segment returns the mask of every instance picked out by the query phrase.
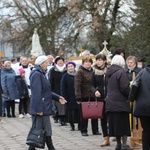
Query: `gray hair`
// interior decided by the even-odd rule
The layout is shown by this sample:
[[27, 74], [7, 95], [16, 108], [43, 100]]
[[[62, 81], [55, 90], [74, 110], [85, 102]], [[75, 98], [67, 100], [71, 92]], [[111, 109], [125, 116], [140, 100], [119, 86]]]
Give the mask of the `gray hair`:
[[4, 63], [4, 67], [5, 67], [9, 64], [11, 64], [11, 61], [5, 61]]
[[114, 65], [118, 65], [124, 68], [125, 66], [125, 62], [124, 58], [120, 55], [116, 55], [112, 58], [111, 65], [116, 64]]
[[85, 50], [82, 52], [82, 56], [89, 55], [90, 55], [90, 51], [89, 50]]

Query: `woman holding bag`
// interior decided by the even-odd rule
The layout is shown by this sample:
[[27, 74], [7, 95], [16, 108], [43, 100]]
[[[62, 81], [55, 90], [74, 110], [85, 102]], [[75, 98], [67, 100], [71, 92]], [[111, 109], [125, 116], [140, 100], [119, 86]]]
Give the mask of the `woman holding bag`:
[[[62, 97], [56, 94], [51, 91], [51, 87], [46, 77], [46, 71], [48, 64], [48, 57], [43, 55], [38, 57], [35, 62], [35, 65], [30, 75], [31, 94], [30, 109], [30, 113], [32, 116], [32, 124], [34, 121], [36, 116], [36, 122], [35, 120], [36, 127], [40, 129], [44, 128], [46, 132], [46, 143], [49, 150], [55, 150], [54, 146], [53, 145], [51, 137], [52, 133], [51, 125], [49, 116], [52, 115], [52, 99], [54, 99], [61, 102], [61, 104], [65, 104], [66, 102], [66, 100]], [[29, 146], [29, 149], [27, 150], [36, 150], [34, 146]]]
[[[106, 89], [106, 77], [105, 73], [106, 75], [107, 65], [107, 60], [106, 56], [102, 54], [98, 54], [96, 57], [96, 65], [93, 67], [94, 71], [92, 76], [91, 85], [91, 90], [93, 94], [94, 94], [96, 98], [97, 96], [98, 101], [100, 101], [104, 102], [105, 105]], [[104, 115], [102, 119], [101, 117], [101, 126], [103, 134], [104, 140], [102, 144], [100, 145], [101, 147], [105, 146], [109, 146], [110, 145], [108, 133], [107, 118], [107, 116], [105, 112], [105, 107], [104, 109]]]
[[[88, 136], [88, 129], [87, 131], [88, 123], [88, 119], [84, 119], [82, 115], [81, 102], [87, 102], [90, 98], [90, 101], [95, 101], [94, 96], [92, 96], [92, 92], [90, 90], [90, 84], [92, 76], [93, 70], [91, 66], [93, 62], [91, 57], [89, 56], [84, 56], [82, 60], [82, 64], [79, 68], [75, 76], [75, 94], [77, 102], [80, 106], [79, 111], [80, 111], [81, 127], [81, 135], [84, 136]], [[93, 135], [101, 135], [98, 130], [98, 119], [91, 119], [92, 129]]]

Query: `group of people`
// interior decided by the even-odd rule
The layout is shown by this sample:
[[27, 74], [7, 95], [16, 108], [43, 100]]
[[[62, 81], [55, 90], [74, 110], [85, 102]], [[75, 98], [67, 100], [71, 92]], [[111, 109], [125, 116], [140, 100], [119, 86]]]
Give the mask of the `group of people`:
[[[93, 63], [93, 58], [88, 54], [83, 56], [82, 62], [77, 71], [75, 62], [70, 61], [66, 63], [63, 57], [57, 56], [54, 60], [52, 56], [41, 56], [37, 57], [34, 63], [34, 66], [28, 63], [17, 69], [21, 78], [16, 75], [9, 62], [5, 61], [4, 66], [1, 70], [1, 83], [3, 95], [8, 96], [12, 100], [19, 98], [14, 96], [15, 92], [11, 97], [11, 91], [6, 90], [5, 87], [11, 88], [13, 84], [13, 91], [15, 83], [18, 93], [23, 92], [22, 88], [26, 85], [27, 89], [23, 93], [27, 93], [30, 100], [30, 110], [28, 107], [24, 107], [24, 113], [32, 115], [32, 123], [36, 119], [36, 127], [40, 128], [44, 127], [46, 131], [46, 143], [49, 149], [50, 150], [55, 150], [51, 137], [52, 133], [49, 115], [52, 115], [55, 123], [60, 123], [63, 127], [68, 122], [70, 123], [71, 131], [75, 131], [75, 123], [78, 123], [78, 130], [80, 130], [82, 136], [88, 136], [88, 119], [84, 119], [82, 115], [82, 110], [81, 103], [87, 101], [95, 101], [95, 99], [104, 103], [104, 115], [101, 119], [101, 125], [102, 133], [99, 132], [98, 119], [91, 119], [92, 135], [99, 135], [103, 134], [104, 140], [100, 146], [109, 146], [110, 142], [109, 137], [116, 137], [116, 150], [132, 150], [128, 144], [127, 146], [127, 137], [131, 135], [131, 131], [129, 119], [130, 112], [131, 114], [130, 101], [135, 101], [128, 98], [132, 91], [131, 89], [132, 83], [141, 73], [140, 78], [140, 93], [136, 100], [137, 102], [135, 108], [135, 116], [140, 118], [143, 130], [142, 142], [143, 150], [149, 150], [150, 146], [150, 142], [149, 119], [149, 111], [148, 107], [150, 103], [148, 100], [149, 82], [149, 65], [146, 69], [138, 68], [137, 64], [139, 60], [134, 56], [130, 56], [125, 59], [125, 52], [120, 48], [113, 56], [110, 64], [108, 64], [107, 57], [103, 54], [96, 55], [95, 59], [95, 63]], [[10, 108], [7, 107], [12, 105], [12, 111], [14, 108], [14, 103], [5, 107], [9, 110], [7, 110], [7, 117], [15, 117], [14, 111], [10, 116]], [[15, 81], [10, 85], [4, 84], [6, 78]], [[23, 103], [26, 96], [20, 93], [20, 102]], [[11, 71], [5, 78], [4, 76], [9, 67]], [[24, 115], [22, 112], [22, 103], [19, 109], [19, 114]], [[35, 150], [35, 147], [29, 145], [29, 150]], [[28, 76], [26, 73], [26, 69], [30, 66]], [[24, 106], [28, 106], [27, 102]], [[24, 82], [20, 81], [22, 78]], [[23, 62], [23, 58], [28, 59], [25, 57], [22, 58]], [[7, 82], [10, 84], [10, 81]], [[25, 79], [26, 75], [27, 79]], [[19, 87], [19, 85], [23, 86]]]

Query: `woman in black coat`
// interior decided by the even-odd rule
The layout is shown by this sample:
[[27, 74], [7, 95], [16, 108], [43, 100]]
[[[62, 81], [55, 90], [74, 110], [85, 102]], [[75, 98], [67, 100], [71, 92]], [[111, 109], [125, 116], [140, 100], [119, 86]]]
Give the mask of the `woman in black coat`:
[[[55, 62], [55, 66], [50, 70], [49, 75], [49, 81], [51, 85], [51, 90], [57, 94], [59, 94], [60, 96], [61, 90], [60, 85], [62, 77], [66, 72], [66, 67], [64, 62], [64, 58], [58, 56], [57, 58], [56, 56]], [[66, 124], [66, 116], [65, 107], [66, 106], [62, 105], [56, 101], [53, 101], [53, 103], [54, 121], [56, 123], [58, 123], [58, 118], [62, 126]]]
[[[130, 105], [128, 101], [128, 95], [130, 90], [129, 86], [130, 82], [126, 73], [124, 69], [125, 65], [125, 63], [124, 58], [120, 55], [115, 55], [112, 60], [111, 62], [111, 66], [109, 67], [108, 68], [106, 74], [108, 80], [107, 83], [107, 87], [106, 106], [106, 112], [108, 112], [109, 132], [109, 136], [114, 137], [116, 137], [117, 143], [116, 150], [132, 150], [127, 144], [127, 136], [129, 136], [131, 135], [130, 130], [129, 115], [130, 109]], [[121, 145], [121, 136], [123, 141]]]
[[80, 120], [79, 111], [79, 107], [76, 101], [74, 86], [74, 77], [76, 73], [75, 66], [76, 68], [76, 64], [73, 62], [68, 62], [66, 65], [67, 71], [68, 72], [64, 74], [61, 81], [61, 94], [67, 101], [66, 105], [66, 109], [68, 121], [69, 122], [71, 127], [71, 131], [74, 131], [75, 130], [75, 126], [74, 123], [78, 123], [78, 131], [80, 128]]
[[[104, 102], [105, 105], [106, 89], [106, 76], [107, 64], [107, 60], [106, 56], [102, 54], [98, 54], [96, 57], [96, 64], [93, 68], [94, 70], [91, 81], [91, 90], [93, 94], [94, 94], [98, 101], [100, 101]], [[101, 143], [102, 148], [103, 146], [107, 146], [110, 145], [108, 131], [107, 120], [107, 116], [105, 112], [105, 108], [104, 110], [104, 115], [102, 119], [101, 117], [101, 126], [103, 134], [104, 140], [102, 144]]]
[[[140, 118], [141, 124], [143, 129], [142, 134], [142, 144], [143, 150], [149, 150], [150, 148], [150, 81], [150, 65], [149, 65], [139, 73], [136, 77], [133, 83], [133, 85], [136, 81], [139, 84], [138, 95], [136, 94], [137, 95], [136, 100], [134, 112], [134, 116]], [[129, 97], [130, 101], [134, 101], [134, 99], [131, 99], [131, 95], [132, 95], [134, 91], [134, 87], [132, 85], [132, 89]]]

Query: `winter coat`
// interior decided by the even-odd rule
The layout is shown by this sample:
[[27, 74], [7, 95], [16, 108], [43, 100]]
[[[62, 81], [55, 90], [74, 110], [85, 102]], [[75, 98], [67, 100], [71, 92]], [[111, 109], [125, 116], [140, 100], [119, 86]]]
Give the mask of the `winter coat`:
[[43, 112], [44, 115], [51, 115], [52, 113], [52, 99], [59, 101], [59, 95], [56, 94], [51, 91], [51, 87], [50, 84], [47, 79], [45, 75], [45, 71], [39, 66], [35, 66], [32, 71], [30, 75], [30, 80], [31, 92], [30, 109], [30, 114], [33, 115], [37, 115], [37, 113], [42, 112]]
[[8, 96], [11, 100], [19, 99], [19, 96], [17, 86], [15, 80], [15, 76], [16, 76], [14, 71], [11, 67], [11, 69], [3, 68], [1, 70], [1, 84], [4, 95]]
[[[50, 73], [49, 78], [50, 76], [49, 83], [50, 81], [52, 91], [60, 95], [61, 92], [60, 85], [62, 77], [66, 72], [66, 68], [65, 67], [63, 71], [59, 71], [59, 70], [56, 66], [54, 67], [50, 70]], [[63, 116], [61, 115], [65, 115], [66, 112], [65, 105], [63, 105], [59, 103], [56, 104], [57, 106], [58, 115]]]
[[107, 88], [106, 105], [106, 111], [115, 112], [130, 112], [130, 105], [128, 101], [128, 95], [130, 90], [129, 85], [130, 82], [126, 73], [124, 69], [121, 67], [117, 65], [111, 65], [107, 70], [106, 75], [108, 79], [107, 80]]
[[136, 67], [131, 71], [127, 68], [125, 69], [129, 79], [131, 82], [133, 79], [133, 72], [135, 72], [135, 76], [137, 76], [137, 74], [143, 69], [141, 68]]
[[68, 109], [78, 109], [79, 106], [78, 105], [76, 101], [75, 95], [74, 84], [74, 75], [73, 75], [66, 73], [65, 73], [62, 78], [61, 83], [61, 95], [67, 100], [66, 107]]
[[82, 66], [81, 65], [77, 72], [75, 76], [75, 83], [74, 81], [75, 87], [75, 92], [76, 100], [79, 101], [88, 101], [90, 97], [91, 100], [93, 100], [94, 95], [92, 93], [90, 89], [90, 85], [93, 71], [92, 67], [91, 70], [89, 70], [85, 68]]
[[101, 96], [100, 98], [97, 98], [98, 100], [103, 101], [105, 100], [106, 94], [106, 73], [107, 67], [102, 68], [102, 69], [96, 65], [94, 68], [94, 71], [92, 75], [91, 84], [91, 90], [94, 95], [96, 94], [94, 93], [98, 90], [100, 92]]
[[56, 68], [58, 67], [53, 67], [50, 72], [50, 79], [49, 80], [51, 84], [51, 87], [52, 91], [58, 94], [60, 94], [60, 84], [62, 77], [66, 72], [66, 69], [65, 69], [61, 72]]
[[15, 77], [17, 78], [15, 79], [19, 93], [20, 98], [23, 97], [27, 98], [29, 96], [28, 91], [28, 89], [25, 81], [20, 75]]
[[138, 117], [145, 116], [150, 116], [150, 65], [149, 65], [144, 69], [136, 76], [135, 80], [140, 81], [140, 84], [137, 97], [134, 110], [134, 116]]

